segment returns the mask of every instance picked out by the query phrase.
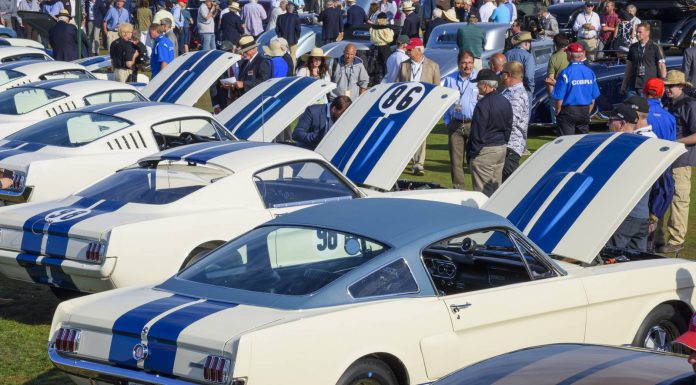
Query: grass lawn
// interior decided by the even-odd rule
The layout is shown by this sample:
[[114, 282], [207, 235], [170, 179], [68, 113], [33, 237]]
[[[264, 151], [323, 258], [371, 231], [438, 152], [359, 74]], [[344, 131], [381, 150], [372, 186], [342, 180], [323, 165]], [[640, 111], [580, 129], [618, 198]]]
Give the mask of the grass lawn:
[[[40, 384], [50, 385], [71, 384], [68, 378], [53, 368], [46, 355], [47, 337], [53, 313], [58, 302], [47, 287], [11, 281], [0, 276], [0, 298], [12, 298], [16, 300], [11, 304], [0, 308], [0, 385], [21, 384]], [[401, 176], [407, 179], [432, 181], [447, 187], [451, 186], [448, 157], [446, 127], [441, 123], [428, 138], [426, 173], [425, 177], [416, 177], [407, 172]], [[532, 152], [554, 137], [542, 133], [538, 133], [529, 139], [529, 148]], [[696, 256], [696, 243], [689, 238], [682, 256], [687, 257]], [[696, 230], [696, 210], [693, 206], [696, 196], [692, 203], [689, 233], [693, 235]], [[202, 105], [208, 104], [202, 101]]]

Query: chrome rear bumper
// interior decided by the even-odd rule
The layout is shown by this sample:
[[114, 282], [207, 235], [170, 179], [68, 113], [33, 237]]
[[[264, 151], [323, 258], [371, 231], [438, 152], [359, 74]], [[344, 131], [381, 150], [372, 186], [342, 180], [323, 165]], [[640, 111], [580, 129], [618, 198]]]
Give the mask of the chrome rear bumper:
[[49, 360], [60, 370], [68, 374], [92, 380], [118, 384], [128, 384], [128, 382], [133, 382], [141, 384], [156, 385], [190, 385], [194, 383], [160, 376], [156, 374], [151, 374], [117, 367], [105, 364], [82, 360], [77, 358], [66, 357], [59, 354], [52, 345], [49, 345], [48, 352]]

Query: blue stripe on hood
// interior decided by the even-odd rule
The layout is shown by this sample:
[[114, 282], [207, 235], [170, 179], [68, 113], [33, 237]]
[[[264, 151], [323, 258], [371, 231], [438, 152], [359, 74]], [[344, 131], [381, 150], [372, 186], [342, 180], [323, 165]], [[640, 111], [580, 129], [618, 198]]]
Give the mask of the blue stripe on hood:
[[177, 80], [172, 88], [166, 91], [167, 87], [173, 83], [166, 82], [151, 96], [151, 100], [155, 100], [161, 102], [175, 103], [194, 83], [200, 79], [215, 61], [227, 52], [216, 50], [211, 50], [209, 51], [200, 51], [202, 57], [192, 68], [191, 58], [187, 59], [185, 63], [177, 68], [175, 75], [182, 74]]
[[169, 314], [154, 323], [150, 328], [147, 336], [148, 346], [150, 354], [144, 363], [144, 368], [150, 370], [162, 373], [172, 374], [173, 372], [177, 349], [177, 341], [181, 333], [185, 328], [202, 319], [223, 310], [229, 309], [237, 306], [237, 304], [208, 301], [199, 303], [185, 307]]
[[40, 150], [46, 146], [45, 144], [35, 143], [28, 143], [12, 141], [0, 147], [0, 161], [1, 161], [10, 157], [27, 153], [31, 153]]
[[159, 315], [174, 308], [198, 300], [194, 298], [178, 295], [172, 295], [172, 296], [159, 299], [146, 303], [131, 310], [120, 316], [114, 323], [112, 327], [112, 338], [109, 353], [109, 362], [121, 366], [137, 368], [137, 362], [132, 356], [133, 349], [137, 344], [141, 343], [141, 334], [146, 324]]

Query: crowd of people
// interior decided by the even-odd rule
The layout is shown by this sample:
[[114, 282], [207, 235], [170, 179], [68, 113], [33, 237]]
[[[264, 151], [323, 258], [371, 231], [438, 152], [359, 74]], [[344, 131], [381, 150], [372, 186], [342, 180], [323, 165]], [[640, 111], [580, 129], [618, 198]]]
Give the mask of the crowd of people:
[[[242, 59], [224, 73], [211, 91], [214, 112], [218, 112], [263, 81], [276, 77], [307, 76], [336, 83], [336, 88], [304, 112], [294, 131], [286, 130], [279, 140], [292, 140], [302, 147], [313, 149], [355, 98], [377, 83], [420, 81], [458, 90], [459, 99], [443, 116], [447, 129], [453, 187], [465, 188], [467, 168], [473, 189], [491, 195], [516, 169], [527, 152], [527, 136], [535, 87], [535, 56], [530, 52], [534, 39], [552, 39], [556, 50], [548, 62], [546, 81], [550, 111], [558, 136], [589, 133], [590, 116], [600, 92], [594, 72], [587, 63], [608, 56], [625, 58], [626, 66], [620, 91], [627, 101], [609, 113], [609, 130], [679, 141], [688, 145], [696, 144], [696, 102], [683, 91], [696, 81], [696, 47], [686, 51], [684, 72], [667, 70], [663, 51], [650, 37], [651, 25], [637, 20], [635, 7], [628, 5], [629, 20], [619, 17], [614, 1], [604, 1], [602, 15], [596, 14], [594, 2], [586, 2], [574, 24], [575, 42], [559, 31], [558, 23], [545, 5], [538, 8], [537, 23], [522, 26], [513, 0], [374, 0], [367, 11], [351, 0], [293, 2], [278, 0], [268, 12], [257, 0], [251, 0], [243, 6], [233, 0], [222, 7], [217, 0], [202, 0], [195, 19], [199, 50], [221, 49], [242, 55]], [[109, 6], [105, 0], [91, 0], [86, 3], [84, 35], [85, 52], [96, 55], [102, 42], [109, 48], [116, 81], [131, 81], [147, 59], [154, 77], [178, 55], [189, 51], [192, 41], [190, 26], [195, 23], [187, 8], [187, 0], [157, 2], [152, 10], [147, 0], [142, 0], [134, 10], [129, 0], [116, 0]], [[646, 250], [655, 247], [661, 252], [678, 252], [685, 242], [689, 205], [691, 167], [696, 165], [696, 154], [691, 146], [629, 215], [610, 243], [615, 246]], [[317, 46], [340, 40], [356, 26], [367, 29], [375, 49], [376, 65], [365, 63], [354, 44], [346, 44], [342, 55], [334, 61], [318, 47], [297, 58], [297, 47], [301, 32], [300, 8], [314, 12], [322, 26], [322, 40]], [[456, 34], [458, 70], [442, 78], [438, 64], [424, 56], [424, 44], [436, 26], [463, 21]], [[71, 22], [73, 14], [58, 0], [43, 0], [38, 9], [57, 17], [58, 23], [48, 36], [57, 59], [75, 60], [78, 50], [58, 48], [75, 39], [78, 30]], [[494, 22], [510, 24], [504, 50], [483, 60], [488, 37], [480, 22]], [[420, 176], [426, 174], [426, 143], [421, 144], [413, 157], [411, 172]], [[274, 30], [277, 36], [261, 48], [257, 39], [265, 30]], [[661, 219], [670, 208], [666, 234], [662, 233]], [[664, 91], [670, 103], [665, 108], [660, 103]]]

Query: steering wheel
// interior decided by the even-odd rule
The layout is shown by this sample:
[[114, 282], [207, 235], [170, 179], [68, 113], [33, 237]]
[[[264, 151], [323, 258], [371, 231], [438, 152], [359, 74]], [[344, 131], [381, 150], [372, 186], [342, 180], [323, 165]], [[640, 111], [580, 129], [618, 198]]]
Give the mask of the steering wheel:
[[183, 143], [184, 144], [188, 144], [205, 142], [209, 142], [212, 140], [211, 139], [189, 132], [182, 132], [179, 134], [179, 138]]
[[167, 142], [166, 137], [162, 134], [153, 130], [152, 132], [155, 140], [160, 150], [163, 150], [167, 148]]

